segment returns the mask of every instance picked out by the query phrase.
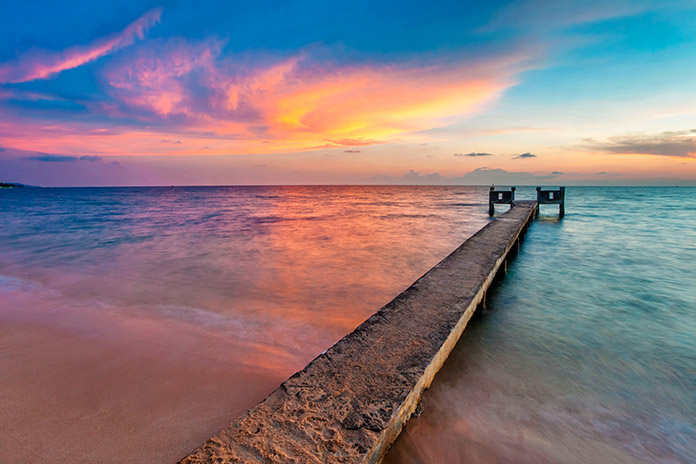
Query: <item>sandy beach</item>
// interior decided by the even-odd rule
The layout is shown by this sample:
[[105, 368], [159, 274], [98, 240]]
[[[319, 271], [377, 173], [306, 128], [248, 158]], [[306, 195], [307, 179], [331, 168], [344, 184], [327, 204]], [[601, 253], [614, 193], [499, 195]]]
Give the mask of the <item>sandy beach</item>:
[[265, 396], [271, 386], [282, 381], [282, 375], [240, 365], [230, 366], [234, 361], [220, 358], [225, 347], [232, 354], [235, 350], [234, 342], [206, 333], [197, 333], [189, 327], [174, 327], [166, 321], [144, 327], [142, 323], [137, 331], [112, 325], [107, 321], [89, 321], [95, 335], [85, 336], [67, 328], [57, 328], [43, 322], [11, 322], [0, 320], [0, 433], [3, 437], [0, 462], [46, 463], [91, 462], [113, 463], [174, 462]]

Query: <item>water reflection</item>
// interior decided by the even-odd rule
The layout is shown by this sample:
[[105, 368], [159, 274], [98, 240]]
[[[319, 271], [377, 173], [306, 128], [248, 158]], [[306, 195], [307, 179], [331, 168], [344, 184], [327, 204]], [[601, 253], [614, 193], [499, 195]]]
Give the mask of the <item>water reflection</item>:
[[0, 209], [5, 225], [0, 232], [0, 448], [8, 462], [70, 462], [88, 460], [103, 462], [173, 462], [271, 392], [278, 384], [365, 319], [486, 223], [485, 189], [468, 187], [250, 187], [246, 188], [59, 189], [3, 190]]

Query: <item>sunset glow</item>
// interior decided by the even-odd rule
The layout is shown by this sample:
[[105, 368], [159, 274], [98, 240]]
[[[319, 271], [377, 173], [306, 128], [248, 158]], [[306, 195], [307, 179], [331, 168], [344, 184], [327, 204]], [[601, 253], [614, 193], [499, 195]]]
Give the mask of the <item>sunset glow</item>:
[[[230, 7], [194, 24], [185, 21], [192, 13], [186, 6], [162, 4], [144, 10], [133, 3], [120, 9], [86, 12], [47, 28], [51, 9], [32, 15], [18, 5], [3, 20], [23, 23], [6, 27], [0, 52], [0, 167], [5, 180], [52, 185], [123, 185], [192, 182], [197, 184], [258, 183], [423, 183], [426, 178], [439, 183], [497, 182], [605, 183], [610, 175], [618, 183], [693, 183], [696, 178], [696, 126], [691, 72], [695, 39], [687, 2], [661, 7], [637, 0], [605, 8], [598, 2], [569, 3], [563, 8], [532, 1], [492, 9], [437, 6], [424, 12], [416, 4], [362, 18], [368, 36], [353, 30], [351, 25], [329, 21], [311, 30], [300, 25], [285, 33], [284, 13], [303, 23], [310, 22], [312, 5], [297, 5], [259, 16], [253, 8]], [[547, 8], [550, 16], [542, 22], [535, 17], [538, 8]], [[108, 20], [109, 27], [90, 26], [89, 20]], [[344, 15], [360, 15], [363, 7], [358, 5]], [[665, 74], [655, 75], [656, 60]], [[316, 11], [315, 21], [328, 20]]]

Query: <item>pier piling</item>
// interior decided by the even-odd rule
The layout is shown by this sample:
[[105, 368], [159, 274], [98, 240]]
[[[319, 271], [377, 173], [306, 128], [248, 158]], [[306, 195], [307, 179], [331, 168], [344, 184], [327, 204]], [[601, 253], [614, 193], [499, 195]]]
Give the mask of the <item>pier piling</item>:
[[565, 200], [565, 187], [561, 187], [557, 190], [542, 190], [540, 186], [536, 188], [537, 194], [537, 205], [546, 204], [559, 204], [559, 217], [563, 219], [565, 212], [564, 204]]
[[495, 190], [495, 186], [491, 186], [489, 193], [489, 216], [493, 217], [495, 212], [494, 207], [495, 204], [505, 204], [514, 205], [515, 197], [515, 192], [516, 188], [512, 186], [510, 190]]

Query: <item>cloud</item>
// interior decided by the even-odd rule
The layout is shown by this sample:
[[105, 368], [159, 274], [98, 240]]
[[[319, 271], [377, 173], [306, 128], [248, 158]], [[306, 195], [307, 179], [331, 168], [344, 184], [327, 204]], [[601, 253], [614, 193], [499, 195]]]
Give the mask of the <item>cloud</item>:
[[527, 172], [513, 172], [498, 168], [480, 167], [460, 177], [455, 178], [456, 183], [481, 185], [498, 184], [527, 184], [547, 181], [553, 179], [556, 175], [539, 175]]
[[634, 154], [673, 157], [692, 158], [696, 157], [696, 137], [693, 130], [684, 130], [680, 131], [668, 131], [656, 134], [642, 134], [624, 135], [611, 137], [602, 142], [591, 139], [584, 139], [582, 147], [592, 151], [613, 154]]
[[5, 152], [6, 150], [4, 147], [0, 147], [0, 152]]
[[98, 39], [87, 45], [74, 46], [60, 52], [51, 52], [40, 50], [32, 50], [25, 53], [14, 61], [0, 64], [0, 83], [18, 83], [47, 78], [62, 71], [78, 67], [114, 51], [131, 45], [136, 39], [144, 37], [145, 32], [160, 21], [162, 8], [156, 8], [147, 12], [130, 24], [121, 32]]
[[363, 137], [356, 138], [347, 138], [335, 140], [328, 140], [328, 142], [337, 146], [364, 146], [377, 144], [383, 142], [373, 139], [367, 139]]
[[362, 151], [360, 150], [348, 149], [350, 150], [344, 150], [344, 153], [359, 153]]
[[361, 138], [357, 138], [355, 139], [327, 140], [323, 144], [318, 145], [305, 148], [308, 150], [319, 149], [338, 148], [342, 147], [363, 146], [373, 145], [377, 144], [386, 143], [378, 140]]
[[521, 172], [509, 171], [498, 168], [481, 167], [460, 176], [443, 176], [436, 172], [430, 174], [410, 169], [406, 174], [401, 177], [393, 177], [377, 175], [370, 180], [374, 183], [387, 184], [410, 184], [455, 185], [488, 185], [492, 184], [511, 185], [539, 185], [544, 184], [556, 178], [555, 174], [544, 175], [527, 172]]
[[75, 156], [64, 155], [44, 154], [39, 154], [39, 155], [28, 157], [30, 160], [42, 162], [76, 162], [79, 158]]
[[[600, 0], [585, 0], [581, 2], [552, 2], [545, 0], [530, 0], [519, 2], [512, 2], [499, 10], [494, 18], [478, 30], [490, 32], [500, 27], [516, 27], [533, 30], [537, 33], [543, 33], [549, 30], [586, 23], [590, 23], [639, 14], [650, 10], [650, 2], [640, 1], [626, 1], [608, 2]], [[543, 9], [544, 15], [538, 14]]]
[[159, 127], [187, 138], [225, 140], [215, 144], [215, 151], [221, 153], [283, 153], [331, 148], [365, 146], [392, 141], [403, 135], [438, 126], [450, 118], [476, 112], [515, 83], [516, 74], [528, 68], [530, 60], [536, 51], [509, 51], [502, 55], [457, 60], [454, 56], [424, 55], [408, 60], [341, 63], [342, 52], [323, 46], [314, 46], [281, 58], [256, 53], [239, 56], [223, 54], [226, 43], [218, 39], [195, 41], [174, 38], [151, 40], [129, 53], [122, 54], [109, 63], [104, 74], [110, 98], [117, 103], [108, 109], [114, 117], [134, 118], [149, 128]]
[[528, 152], [526, 153], [515, 155], [514, 154], [513, 159], [523, 159], [534, 158], [538, 156], [536, 155]]
[[330, 148], [350, 148], [418, 139], [417, 144], [429, 136], [415, 135], [482, 111], [520, 81], [517, 76], [537, 65], [542, 56], [539, 46], [532, 43], [497, 49], [481, 54], [458, 48], [432, 49], [418, 53], [377, 55], [345, 46], [317, 44], [298, 49], [240, 48], [219, 36], [196, 34], [165, 37], [169, 29], [129, 47], [161, 19], [161, 8], [147, 13], [119, 33], [58, 52], [23, 52], [13, 63], [0, 63], [0, 81], [17, 82], [43, 78], [109, 55], [88, 69], [91, 83], [86, 89], [78, 82], [33, 83], [47, 93], [48, 85], [69, 103], [79, 105], [67, 118], [55, 108], [43, 108], [41, 116], [51, 124], [42, 124], [28, 112], [31, 105], [22, 106], [28, 94], [13, 104], [12, 111], [31, 118], [0, 118], [0, 134], [7, 134], [2, 143], [30, 152], [99, 153], [106, 157], [125, 155], [201, 155], [201, 147], [208, 147], [206, 155], [291, 153]]
[[430, 174], [422, 174], [418, 171], [411, 170], [402, 177], [409, 182], [418, 183], [441, 183], [439, 182], [444, 179], [437, 172]]
[[488, 153], [477, 152], [473, 152], [471, 153], [462, 154], [460, 153], [456, 153], [452, 156], [461, 157], [476, 157], [493, 156], [492, 154]]
[[551, 174], [554, 175], [563, 175], [564, 173], [565, 172], [557, 171], [552, 171]]
[[46, 162], [74, 162], [81, 161], [94, 162], [98, 162], [102, 161], [102, 157], [94, 155], [73, 156], [71, 155], [43, 154], [36, 154], [27, 158], [33, 161]]

